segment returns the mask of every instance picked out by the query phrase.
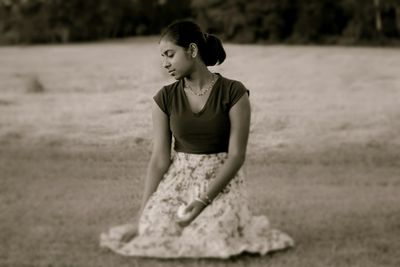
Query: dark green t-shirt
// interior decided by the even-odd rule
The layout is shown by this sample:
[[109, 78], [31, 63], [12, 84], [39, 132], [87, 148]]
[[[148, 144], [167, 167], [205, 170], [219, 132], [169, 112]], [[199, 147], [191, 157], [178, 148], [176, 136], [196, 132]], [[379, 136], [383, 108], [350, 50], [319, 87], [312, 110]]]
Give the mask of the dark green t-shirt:
[[200, 112], [196, 113], [192, 112], [186, 95], [184, 89], [184, 81], [182, 79], [174, 83], [163, 87], [153, 98], [163, 112], [169, 117], [169, 123], [171, 131], [175, 139], [174, 151], [196, 154], [209, 154], [223, 152], [228, 152], [230, 129], [229, 109], [242, 97], [244, 93], [250, 93], [241, 82], [228, 79], [217, 73], [219, 77], [211, 90], [210, 94], [204, 107]]

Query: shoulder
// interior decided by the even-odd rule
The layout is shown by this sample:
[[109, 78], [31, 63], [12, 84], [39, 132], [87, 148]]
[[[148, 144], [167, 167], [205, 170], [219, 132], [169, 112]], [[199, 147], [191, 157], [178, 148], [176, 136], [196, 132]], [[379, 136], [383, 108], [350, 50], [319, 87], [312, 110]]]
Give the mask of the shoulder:
[[220, 81], [220, 87], [223, 105], [227, 107], [229, 111], [239, 100], [246, 92], [249, 96], [250, 95], [249, 91], [242, 82], [232, 79], [224, 77], [221, 75], [219, 75], [221, 80]]
[[226, 87], [233, 87], [231, 86], [235, 87], [240, 86], [244, 87], [243, 83], [239, 81], [234, 79], [228, 78], [219, 74], [220, 80], [221, 78], [221, 83]]
[[176, 81], [176, 82], [165, 85], [155, 94], [154, 98], [158, 98], [158, 99], [162, 98], [165, 102], [169, 102], [177, 92], [178, 90], [179, 85], [181, 81], [180, 80]]
[[221, 87], [225, 96], [229, 98], [231, 102], [236, 102], [242, 95], [246, 93], [250, 96], [250, 92], [242, 82], [234, 79], [227, 78], [221, 75], [219, 75], [221, 80]]
[[176, 91], [178, 88], [180, 81], [180, 80], [174, 82], [163, 86], [157, 93], [162, 95], [169, 96], [176, 92]]
[[249, 91], [244, 84], [240, 81], [233, 79], [228, 78], [221, 75], [219, 75], [221, 80], [221, 86], [222, 88], [225, 92], [226, 93], [230, 95], [235, 94], [240, 94], [246, 92], [249, 94]]
[[153, 98], [158, 105], [161, 109], [162, 111], [168, 115], [170, 115], [171, 105], [171, 101], [173, 97], [176, 93], [177, 92], [180, 81], [176, 81], [176, 82], [163, 86], [154, 96]]

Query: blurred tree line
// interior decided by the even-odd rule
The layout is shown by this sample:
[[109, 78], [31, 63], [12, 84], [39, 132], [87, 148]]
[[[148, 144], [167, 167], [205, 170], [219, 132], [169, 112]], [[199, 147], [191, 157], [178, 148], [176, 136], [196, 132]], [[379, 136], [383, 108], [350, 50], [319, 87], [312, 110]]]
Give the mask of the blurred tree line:
[[0, 43], [20, 43], [71, 42], [117, 38], [130, 36], [159, 34], [162, 28], [174, 20], [181, 18], [194, 18], [209, 32], [219, 34], [223, 39], [238, 42], [273, 42], [302, 43], [387, 43], [400, 38], [400, 0], [99, 0], [95, 1], [81, 0], [0, 0]]
[[188, 17], [192, 15], [190, 7], [190, 0], [98, 0], [94, 1], [88, 0], [0, 0], [0, 42], [23, 43], [62, 42], [95, 40], [124, 37], [138, 35], [147, 35], [159, 33], [160, 29], [175, 19], [181, 17]]
[[225, 38], [241, 42], [255, 42], [259, 41], [274, 42], [309, 43], [346, 43], [379, 42], [400, 38], [400, 0], [253, 0], [249, 1], [243, 0], [233, 0], [229, 1], [217, 0], [192, 0], [192, 6], [198, 21], [212, 31], [222, 33]]

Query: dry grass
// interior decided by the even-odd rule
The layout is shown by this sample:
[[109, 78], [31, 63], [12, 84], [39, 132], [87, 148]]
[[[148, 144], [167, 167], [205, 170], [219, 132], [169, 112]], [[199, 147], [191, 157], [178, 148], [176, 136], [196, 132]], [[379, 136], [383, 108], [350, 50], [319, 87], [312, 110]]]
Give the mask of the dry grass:
[[[400, 76], [400, 55], [396, 49], [317, 47], [254, 46], [226, 45], [229, 60], [215, 69], [226, 76], [241, 80], [251, 91], [253, 114], [246, 169], [254, 213], [267, 214], [273, 224], [291, 234], [299, 244], [293, 250], [264, 257], [245, 255], [225, 261], [207, 259], [170, 261], [121, 257], [100, 249], [98, 245], [98, 234], [109, 226], [127, 221], [136, 210], [141, 191], [141, 180], [150, 154], [151, 134], [150, 108], [152, 95], [164, 84], [170, 81], [159, 67], [156, 39], [133, 39], [126, 42], [56, 46], [0, 47], [0, 193], [1, 235], [0, 266], [265, 266], [400, 266], [399, 215], [400, 130]], [[35, 72], [46, 87], [44, 93], [36, 95], [26, 93], [26, 76]]]
[[43, 84], [40, 80], [38, 76], [34, 74], [32, 74], [27, 77], [26, 85], [27, 89], [26, 91], [29, 93], [43, 93], [45, 92], [45, 88]]

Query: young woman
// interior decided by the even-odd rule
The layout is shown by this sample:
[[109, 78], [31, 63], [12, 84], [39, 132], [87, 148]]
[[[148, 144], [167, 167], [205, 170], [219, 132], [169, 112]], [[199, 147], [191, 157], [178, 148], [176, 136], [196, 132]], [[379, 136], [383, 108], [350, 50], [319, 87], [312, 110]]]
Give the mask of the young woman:
[[[245, 251], [260, 254], [293, 246], [293, 241], [288, 235], [275, 229], [271, 229], [266, 216], [253, 216], [249, 208], [246, 192], [244, 175], [241, 168], [244, 163], [249, 132], [250, 116], [249, 92], [241, 82], [226, 78], [220, 74], [210, 72], [207, 67], [222, 63], [225, 59], [226, 55], [220, 40], [215, 36], [203, 33], [199, 26], [193, 22], [184, 20], [176, 22], [168, 26], [161, 36], [159, 45], [163, 67], [178, 81], [162, 88], [154, 97], [152, 112], [154, 132], [154, 145], [147, 173], [141, 208], [134, 223], [111, 228], [109, 232], [101, 235], [101, 245], [123, 255], [167, 258], [190, 257], [206, 257], [227, 258]], [[174, 140], [174, 150], [171, 157], [171, 141]]]

